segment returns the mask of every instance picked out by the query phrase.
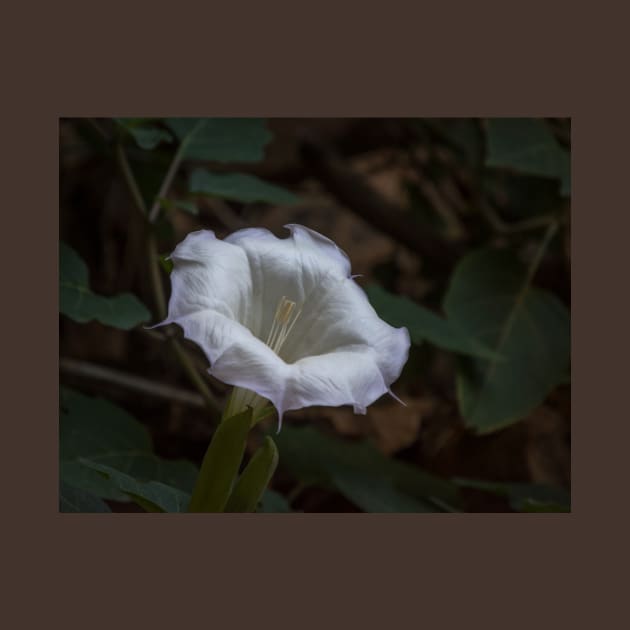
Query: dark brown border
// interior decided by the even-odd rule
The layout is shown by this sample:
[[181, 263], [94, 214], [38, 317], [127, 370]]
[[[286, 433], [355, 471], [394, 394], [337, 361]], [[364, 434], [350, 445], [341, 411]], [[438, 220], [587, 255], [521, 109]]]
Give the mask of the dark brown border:
[[[483, 11], [477, 3], [430, 10], [420, 5], [340, 8], [328, 12], [294, 3], [279, 8], [234, 6], [229, 15], [214, 4], [160, 8], [68, 3], [44, 9], [26, 6], [6, 19], [5, 98], [13, 109], [5, 117], [3, 302], [11, 320], [5, 328], [4, 450], [5, 573], [9, 580], [5, 611], [25, 628], [60, 622], [66, 627], [188, 627], [193, 623], [242, 627], [248, 622], [261, 625], [398, 627], [402, 623], [448, 627], [481, 623], [486, 627], [549, 627], [579, 619], [602, 620], [614, 613], [600, 595], [620, 593], [610, 570], [626, 543], [618, 537], [626, 492], [617, 494], [613, 482], [624, 477], [627, 457], [626, 362], [617, 351], [628, 320], [613, 304], [628, 282], [613, 273], [626, 268], [627, 232], [611, 222], [627, 222], [627, 195], [613, 199], [613, 188], [627, 181], [627, 161], [619, 125], [627, 120], [612, 110], [620, 101], [607, 92], [622, 80], [620, 41], [621, 16], [584, 16], [589, 35], [580, 45], [568, 35], [577, 31], [578, 9], [560, 11], [541, 5], [518, 9], [502, 3]], [[573, 514], [563, 515], [336, 515], [281, 516], [63, 515], [57, 514], [57, 274], [58, 116], [158, 114], [222, 115], [572, 115], [574, 146], [574, 290]], [[32, 452], [33, 431], [40, 435]]]

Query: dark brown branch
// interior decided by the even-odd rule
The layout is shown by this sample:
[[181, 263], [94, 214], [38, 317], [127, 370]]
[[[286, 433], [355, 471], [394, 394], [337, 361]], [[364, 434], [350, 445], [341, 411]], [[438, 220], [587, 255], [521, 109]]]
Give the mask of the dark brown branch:
[[363, 177], [350, 169], [329, 149], [312, 138], [304, 138], [302, 145], [302, 155], [307, 166], [326, 188], [343, 205], [354, 212], [380, 231], [388, 235], [411, 250], [427, 262], [438, 267], [448, 267], [458, 256], [458, 249], [450, 243], [432, 236], [411, 225], [404, 210], [386, 199], [366, 182]]
[[195, 392], [189, 391], [166, 384], [155, 382], [148, 379], [95, 364], [70, 358], [62, 357], [59, 361], [60, 371], [76, 376], [104, 382], [124, 388], [129, 389], [151, 396], [185, 404], [194, 407], [206, 407], [206, 402], [202, 396]]

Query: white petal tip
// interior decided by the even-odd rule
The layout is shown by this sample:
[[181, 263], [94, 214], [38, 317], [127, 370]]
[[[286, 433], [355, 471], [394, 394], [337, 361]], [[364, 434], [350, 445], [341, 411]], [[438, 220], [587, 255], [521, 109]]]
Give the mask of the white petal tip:
[[148, 330], [150, 330], [172, 323], [169, 319], [166, 319], [166, 320], [150, 326], [143, 326], [143, 329]]
[[389, 395], [404, 406], [406, 407], [408, 406], [407, 403], [406, 403], [396, 395], [395, 395], [391, 389], [389, 389], [388, 392]]
[[366, 413], [366, 407], [356, 404], [354, 404], [353, 407], [354, 414], [361, 415], [365, 415]]

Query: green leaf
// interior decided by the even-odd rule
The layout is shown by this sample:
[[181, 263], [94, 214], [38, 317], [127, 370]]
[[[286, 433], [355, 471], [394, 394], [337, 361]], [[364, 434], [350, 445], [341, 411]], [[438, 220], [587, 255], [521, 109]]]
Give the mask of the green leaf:
[[270, 184], [251, 175], [234, 173], [230, 174], [219, 174], [211, 173], [203, 169], [195, 169], [191, 175], [189, 183], [189, 192], [249, 203], [256, 202], [262, 202], [278, 204], [289, 204], [294, 203], [299, 199], [290, 192], [280, 187]]
[[257, 511], [260, 513], [291, 513], [292, 511], [288, 502], [284, 496], [279, 493], [269, 489], [267, 489], [264, 493], [259, 507]]
[[569, 505], [551, 502], [539, 501], [535, 499], [525, 499], [519, 502], [511, 504], [515, 511], [533, 513], [561, 513], [570, 512], [571, 510]]
[[442, 140], [475, 167], [482, 165], [484, 157], [485, 136], [478, 119], [472, 118], [425, 119], [418, 120], [418, 124], [428, 128]]
[[486, 358], [494, 358], [495, 354], [476, 340], [467, 336], [449, 321], [437, 315], [432, 311], [417, 304], [405, 297], [397, 296], [376, 285], [372, 285], [365, 288], [370, 302], [381, 318], [391, 325], [397, 327], [406, 327], [409, 331], [412, 342], [418, 344], [426, 340], [439, 347], [454, 352]]
[[266, 435], [264, 443], [256, 452], [237, 481], [226, 505], [224, 512], [254, 512], [274, 473], [278, 463], [278, 451], [274, 441]]
[[263, 159], [265, 146], [271, 139], [271, 135], [266, 126], [264, 119], [230, 118], [167, 118], [166, 123], [180, 141], [186, 139], [199, 123], [201, 123], [192, 137], [188, 138], [184, 153], [184, 158], [198, 160], [222, 162], [257, 162]]
[[196, 204], [192, 202], [179, 199], [174, 201], [176, 207], [196, 216], [199, 214], [199, 210]]
[[454, 482], [461, 487], [480, 490], [508, 498], [512, 509], [523, 512], [570, 512], [570, 494], [562, 488], [538, 484], [491, 482], [481, 480], [456, 478]]
[[396, 511], [409, 511], [413, 506], [413, 511], [453, 511], [459, 503], [459, 494], [456, 486], [450, 482], [430, 475], [414, 466], [389, 458], [380, 452], [368, 441], [351, 442], [324, 434], [312, 427], [300, 428], [285, 426], [276, 437], [282, 464], [294, 477], [305, 485], [333, 486], [358, 507], [373, 509], [377, 511], [387, 508]]
[[332, 473], [332, 483], [341, 493], [364, 512], [373, 513], [412, 513], [435, 512], [435, 505], [417, 499], [397, 489], [391, 479], [367, 475], [363, 472], [347, 470], [342, 471], [338, 470]]
[[99, 498], [85, 491], [71, 486], [63, 482], [60, 483], [59, 506], [59, 512], [90, 513], [101, 513], [112, 512], [107, 504]]
[[173, 269], [174, 265], [172, 260], [169, 255], [159, 255], [159, 261], [161, 266], [165, 273], [170, 275]]
[[154, 124], [150, 124], [151, 119], [125, 118], [116, 118], [115, 121], [129, 133], [134, 139], [139, 147], [146, 150], [151, 150], [158, 146], [161, 142], [172, 142], [173, 138], [171, 134], [167, 131]]
[[528, 175], [495, 169], [488, 169], [484, 174], [482, 184], [484, 192], [491, 205], [495, 205], [500, 212], [500, 216], [508, 222], [515, 220], [537, 217], [548, 216], [557, 211], [559, 204], [559, 193], [557, 180]]
[[59, 296], [60, 312], [77, 322], [84, 323], [95, 319], [103, 324], [126, 330], [130, 329], [150, 319], [150, 314], [146, 307], [133, 295], [129, 293], [124, 293], [111, 297], [105, 297], [93, 293], [89, 287], [89, 273], [85, 263], [73, 248], [60, 241], [60, 292]]
[[199, 214], [199, 210], [197, 206], [194, 202], [178, 199], [174, 199], [174, 200], [162, 197], [159, 201], [161, 206], [166, 209], [174, 209], [176, 208], [181, 209], [191, 214], [196, 216]]
[[246, 411], [223, 420], [216, 430], [205, 455], [189, 507], [189, 512], [222, 512], [228, 500], [243, 458], [247, 436], [252, 423], [252, 411], [250, 407]]
[[190, 500], [190, 495], [178, 489], [156, 481], [142, 482], [107, 465], [99, 464], [89, 460], [81, 458], [80, 463], [90, 469], [99, 472], [113, 483], [119, 490], [127, 495], [135, 502], [147, 511], [154, 512], [185, 512]]
[[552, 389], [565, 377], [570, 362], [570, 316], [564, 305], [552, 294], [529, 286], [527, 272], [509, 250], [482, 250], [471, 253], [460, 262], [453, 275], [444, 305], [449, 320], [467, 335], [500, 355], [502, 360], [472, 361], [463, 365], [458, 375], [457, 386], [460, 409], [467, 425], [482, 433], [487, 433], [522, 419], [543, 401]]
[[496, 118], [488, 120], [488, 152], [486, 165], [491, 167], [508, 168], [522, 173], [557, 179], [561, 181], [561, 195], [570, 196], [570, 154], [559, 145], [549, 127], [543, 119], [527, 118]]
[[124, 501], [129, 499], [115, 485], [94, 471], [87, 468], [79, 462], [82, 458], [111, 467], [136, 479], [159, 481], [187, 492], [191, 491], [197, 475], [197, 469], [192, 463], [184, 460], [164, 460], [153, 454], [150, 435], [146, 428], [123, 409], [104, 399], [88, 397], [64, 387], [61, 392], [60, 437], [60, 476], [62, 481], [73, 487], [82, 489], [103, 498]]

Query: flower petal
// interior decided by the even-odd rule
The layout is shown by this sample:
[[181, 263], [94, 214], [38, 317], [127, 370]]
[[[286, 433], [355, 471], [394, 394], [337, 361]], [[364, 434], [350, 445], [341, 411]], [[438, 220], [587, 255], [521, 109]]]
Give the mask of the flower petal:
[[316, 405], [337, 406], [348, 404], [354, 405], [355, 413], [365, 413], [365, 408], [386, 393], [388, 389], [373, 352], [369, 347], [357, 347], [323, 355], [307, 357], [292, 365], [282, 406], [283, 410], [298, 409], [303, 407]]
[[331, 266], [336, 266], [341, 274], [345, 277], [350, 277], [351, 271], [351, 264], [348, 255], [342, 250], [331, 240], [319, 233], [303, 226], [296, 224], [287, 224], [284, 227], [290, 230], [294, 242], [300, 253], [303, 265], [307, 254], [310, 256], [316, 256], [318, 260], [317, 266], [321, 266], [322, 259], [326, 259]]
[[252, 282], [248, 259], [242, 249], [217, 238], [211, 230], [202, 230], [191, 233], [179, 244], [171, 255], [174, 266], [171, 276], [172, 290], [169, 302], [168, 317], [164, 324], [172, 322], [184, 316], [208, 310], [212, 310], [249, 327], [253, 326], [252, 316], [255, 312], [251, 305], [252, 293]]
[[332, 241], [317, 233], [301, 226], [289, 225], [291, 233], [288, 238], [280, 239], [266, 229], [258, 228], [248, 228], [240, 230], [226, 237], [225, 241], [241, 248], [249, 260], [253, 291], [252, 301], [260, 306], [262, 313], [262, 319], [252, 331], [263, 340], [271, 328], [277, 305], [284, 296], [298, 304], [304, 303], [308, 296], [326, 277], [345, 278], [350, 275], [350, 263], [346, 255]]
[[[173, 252], [172, 293], [166, 323], [177, 323], [183, 328], [186, 338], [193, 340], [203, 349], [211, 364], [210, 373], [226, 383], [252, 390], [271, 401], [282, 417], [283, 411], [313, 405], [353, 405], [356, 413], [365, 413], [365, 408], [388, 391], [399, 375], [407, 359], [410, 343], [407, 330], [393, 328], [381, 320], [369, 303], [365, 294], [350, 276], [350, 263], [346, 254], [327, 238], [302, 226], [288, 225], [291, 235], [280, 240], [267, 230], [254, 228], [237, 231], [221, 242], [210, 230], [191, 233]], [[278, 303], [283, 296], [296, 302], [302, 311], [278, 356], [263, 342], [271, 328]]]
[[371, 348], [375, 350], [376, 360], [384, 380], [388, 386], [398, 378], [403, 367], [407, 360], [410, 343], [409, 333], [406, 328], [395, 328], [380, 319], [369, 302], [365, 293], [352, 279], [338, 279], [325, 277], [304, 304], [302, 312], [281, 353], [287, 362], [292, 363], [304, 357], [325, 354], [350, 346]]

